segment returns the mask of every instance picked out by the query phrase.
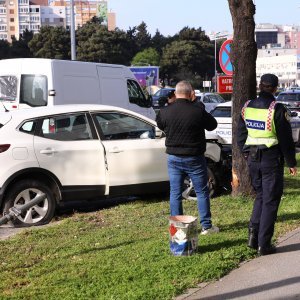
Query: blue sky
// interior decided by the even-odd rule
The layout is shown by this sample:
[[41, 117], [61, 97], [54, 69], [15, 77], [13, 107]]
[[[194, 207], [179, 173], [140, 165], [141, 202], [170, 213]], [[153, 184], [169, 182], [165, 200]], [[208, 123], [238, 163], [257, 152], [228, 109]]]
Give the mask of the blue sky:
[[[218, 32], [226, 30], [232, 33], [232, 22], [227, 0], [150, 0], [108, 0], [108, 10], [116, 13], [116, 19], [117, 27], [126, 30], [134, 26], [139, 25], [143, 20], [147, 25], [148, 31], [153, 35], [157, 28], [164, 36], [173, 35], [179, 31], [185, 26], [193, 27], [197, 28], [200, 27], [208, 33], [212, 31]], [[255, 19], [256, 23], [269, 23], [285, 25], [300, 25], [300, 0], [254, 0], [256, 7], [256, 12]]]

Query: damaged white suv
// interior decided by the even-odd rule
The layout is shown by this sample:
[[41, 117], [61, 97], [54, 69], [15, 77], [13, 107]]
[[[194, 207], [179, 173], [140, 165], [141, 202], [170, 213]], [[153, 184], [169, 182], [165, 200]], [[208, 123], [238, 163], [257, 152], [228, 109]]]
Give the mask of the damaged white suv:
[[[44, 224], [51, 220], [60, 201], [75, 200], [102, 199], [113, 196], [136, 195], [167, 192], [169, 188], [169, 182], [167, 170], [167, 156], [165, 152], [165, 141], [164, 134], [156, 126], [154, 121], [136, 113], [121, 108], [98, 105], [64, 105], [59, 106], [26, 109], [15, 111], [8, 111], [0, 113], [0, 201], [2, 213], [6, 214], [12, 206], [18, 207], [45, 192], [47, 198], [19, 216], [13, 223], [18, 226], [26, 226]], [[207, 143], [206, 155], [208, 162], [210, 178], [212, 193], [216, 187], [218, 164], [222, 164], [220, 147], [213, 141]]]

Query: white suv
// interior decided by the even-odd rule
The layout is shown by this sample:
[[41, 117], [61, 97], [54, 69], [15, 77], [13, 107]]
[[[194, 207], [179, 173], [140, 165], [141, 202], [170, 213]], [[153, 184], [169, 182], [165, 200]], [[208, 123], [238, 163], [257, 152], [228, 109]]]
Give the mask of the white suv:
[[[21, 205], [33, 199], [44, 192], [47, 197], [44, 201], [30, 209], [14, 221], [15, 225], [24, 226], [43, 224], [48, 222], [52, 219], [57, 205], [60, 201], [95, 198], [100, 199], [109, 196], [132, 195], [167, 192], [169, 188], [169, 181], [167, 171], [164, 134], [157, 128], [154, 121], [136, 113], [121, 108], [98, 105], [64, 105], [48, 108], [34, 108], [15, 111], [8, 111], [0, 113], [0, 204], [4, 214], [13, 206]], [[206, 155], [210, 165], [220, 163], [221, 154], [219, 146], [214, 143], [208, 143]]]

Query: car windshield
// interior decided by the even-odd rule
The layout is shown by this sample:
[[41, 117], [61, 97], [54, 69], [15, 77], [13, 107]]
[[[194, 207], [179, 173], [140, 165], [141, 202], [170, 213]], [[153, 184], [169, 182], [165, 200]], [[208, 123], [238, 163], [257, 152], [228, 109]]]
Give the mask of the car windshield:
[[300, 101], [300, 93], [281, 93], [283, 94], [279, 94], [277, 98], [277, 101]]
[[174, 89], [161, 89], [157, 91], [154, 95], [155, 96], [167, 96], [169, 92], [173, 90]]
[[212, 116], [214, 117], [221, 118], [219, 117], [227, 118], [231, 118], [231, 107], [216, 107], [211, 113]]
[[17, 94], [17, 77], [15, 76], [0, 76], [0, 100], [5, 100], [12, 101], [16, 100]]

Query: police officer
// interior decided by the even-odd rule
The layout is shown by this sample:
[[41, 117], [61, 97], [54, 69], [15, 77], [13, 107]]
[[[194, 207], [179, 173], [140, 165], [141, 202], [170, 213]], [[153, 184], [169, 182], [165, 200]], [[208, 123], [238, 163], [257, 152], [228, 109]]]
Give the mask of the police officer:
[[280, 103], [276, 103], [274, 95], [277, 89], [278, 83], [278, 77], [273, 74], [265, 74], [261, 77], [259, 98], [245, 102], [238, 125], [238, 145], [247, 160], [251, 179], [252, 185], [256, 193], [256, 197], [249, 225], [249, 231], [248, 246], [258, 250], [259, 255], [268, 255], [276, 252], [276, 247], [271, 244], [277, 213], [283, 190], [284, 159], [289, 168], [290, 174], [297, 175], [295, 148], [292, 136], [292, 132], [289, 120], [289, 115], [284, 105]]

